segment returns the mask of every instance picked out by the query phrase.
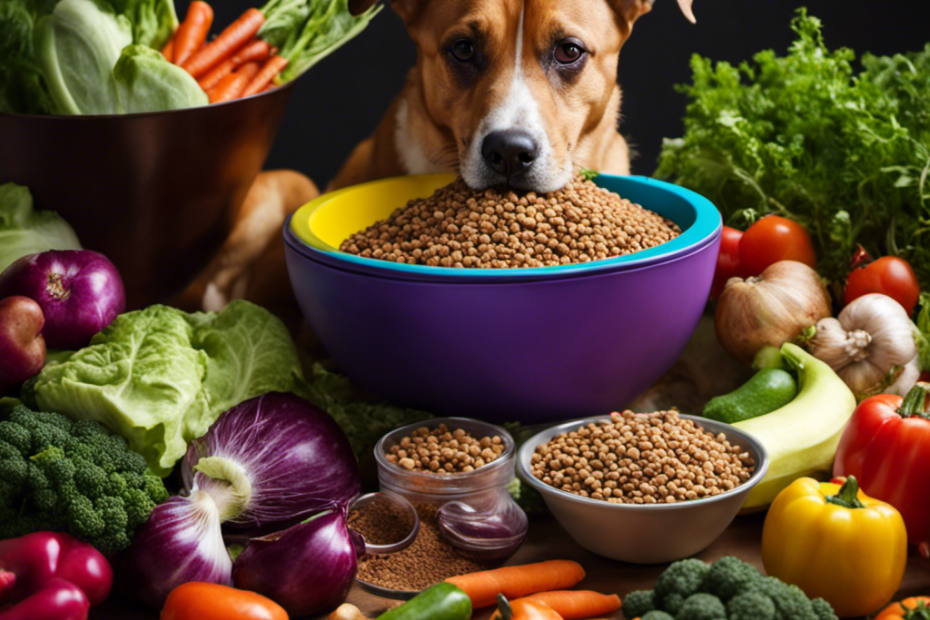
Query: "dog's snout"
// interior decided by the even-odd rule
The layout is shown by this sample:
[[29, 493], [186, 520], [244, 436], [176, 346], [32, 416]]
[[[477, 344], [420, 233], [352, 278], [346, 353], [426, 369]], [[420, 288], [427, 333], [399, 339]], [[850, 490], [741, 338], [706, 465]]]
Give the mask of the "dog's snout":
[[482, 141], [481, 152], [483, 159], [491, 169], [509, 178], [522, 172], [531, 166], [539, 154], [539, 146], [537, 142], [529, 133], [519, 130], [500, 130], [489, 133]]

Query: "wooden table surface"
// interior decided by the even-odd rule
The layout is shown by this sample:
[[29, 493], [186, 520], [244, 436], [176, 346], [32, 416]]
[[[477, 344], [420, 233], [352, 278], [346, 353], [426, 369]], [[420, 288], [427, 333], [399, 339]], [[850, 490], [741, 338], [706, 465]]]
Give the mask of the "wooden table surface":
[[[630, 591], [651, 588], [666, 565], [646, 566], [629, 564], [606, 559], [584, 550], [572, 541], [553, 518], [545, 518], [531, 523], [527, 541], [509, 563], [518, 564], [553, 559], [570, 559], [581, 562], [588, 575], [578, 588], [623, 595]], [[709, 563], [725, 555], [736, 555], [761, 569], [760, 546], [764, 513], [738, 517], [718, 540], [697, 557]], [[903, 583], [896, 599], [919, 594], [930, 595], [930, 562], [921, 558], [912, 549]], [[158, 615], [132, 606], [113, 596], [107, 603], [91, 612], [90, 620], [155, 620]], [[397, 603], [377, 597], [353, 587], [348, 600], [373, 617]], [[486, 620], [490, 615], [489, 611], [474, 615], [474, 620]], [[618, 611], [610, 619], [619, 620], [625, 617]]]

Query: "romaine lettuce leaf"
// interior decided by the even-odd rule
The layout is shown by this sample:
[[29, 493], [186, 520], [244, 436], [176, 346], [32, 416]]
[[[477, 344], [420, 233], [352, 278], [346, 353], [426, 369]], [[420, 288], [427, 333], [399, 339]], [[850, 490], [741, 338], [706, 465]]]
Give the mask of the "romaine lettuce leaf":
[[78, 239], [73, 230], [58, 214], [51, 211], [34, 211], [32, 195], [28, 188], [12, 183], [0, 184], [0, 273], [21, 256], [52, 250], [81, 249]]
[[166, 476], [194, 438], [201, 436], [222, 412], [244, 400], [271, 391], [289, 391], [301, 371], [296, 349], [283, 323], [267, 311], [246, 301], [235, 301], [219, 313], [188, 314], [174, 308], [158, 305], [119, 316], [111, 325], [93, 338], [90, 345], [61, 360], [48, 363], [31, 386], [37, 406], [46, 411], [56, 411], [77, 419], [94, 419], [126, 438], [132, 448], [144, 456], [153, 472]]

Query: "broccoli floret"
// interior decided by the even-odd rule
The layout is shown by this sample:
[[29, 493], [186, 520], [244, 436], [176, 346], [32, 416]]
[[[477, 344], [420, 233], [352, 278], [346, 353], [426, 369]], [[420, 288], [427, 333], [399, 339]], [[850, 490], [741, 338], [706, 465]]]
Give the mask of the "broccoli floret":
[[676, 615], [676, 620], [713, 620], [726, 617], [726, 610], [722, 601], [717, 597], [711, 594], [705, 593], [697, 593], [690, 596], [684, 601]]
[[625, 617], [630, 619], [643, 616], [647, 613], [656, 609], [654, 594], [653, 590], [631, 591], [624, 598], [622, 604], [622, 612]]
[[672, 614], [677, 616], [677, 611], [686, 598], [698, 592], [701, 584], [709, 569], [709, 565], [697, 559], [686, 559], [672, 563], [657, 579], [654, 590], [657, 607]]
[[744, 592], [731, 598], [726, 606], [728, 620], [774, 620], [776, 613], [776, 607], [772, 600], [766, 595], [756, 592]]
[[816, 598], [811, 600], [811, 606], [818, 620], [839, 620], [831, 604], [822, 598]]
[[654, 610], [647, 613], [641, 617], [641, 620], [676, 620], [673, 616], [663, 611], [658, 610]]
[[726, 556], [711, 565], [700, 587], [700, 591], [713, 594], [726, 603], [739, 592], [751, 588], [751, 584], [763, 577], [754, 566], [734, 556]]
[[155, 505], [167, 498], [168, 494], [160, 478], [150, 473], [143, 458], [130, 450], [122, 438], [109, 434], [99, 422], [75, 421], [57, 413], [36, 413], [19, 404], [0, 425], [0, 517], [0, 539], [10, 538], [41, 530], [66, 531], [92, 544], [105, 554], [110, 555], [128, 547], [135, 529], [147, 520]]
[[811, 602], [804, 592], [796, 586], [787, 584], [774, 577], [764, 577], [755, 583], [750, 591], [758, 592], [769, 597], [775, 605], [776, 609], [775, 620], [817, 620], [817, 616], [813, 610]]

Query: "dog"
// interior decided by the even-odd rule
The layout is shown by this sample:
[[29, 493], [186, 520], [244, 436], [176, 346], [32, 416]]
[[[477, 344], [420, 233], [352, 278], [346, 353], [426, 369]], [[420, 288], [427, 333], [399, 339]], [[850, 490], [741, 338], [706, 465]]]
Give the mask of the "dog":
[[[404, 87], [371, 137], [358, 145], [329, 186], [330, 190], [384, 177], [457, 170], [469, 186], [478, 190], [494, 185], [507, 185], [520, 190], [548, 192], [562, 188], [581, 167], [616, 174], [629, 174], [629, 147], [617, 130], [622, 92], [617, 83], [618, 55], [636, 20], [651, 9], [653, 0], [393, 0], [392, 7], [401, 17], [418, 49], [418, 63], [409, 73]], [[687, 19], [695, 21], [690, 0], [677, 0]]]
[[[391, 0], [418, 49], [418, 59], [403, 88], [370, 138], [358, 144], [326, 190], [399, 175], [456, 170], [473, 189], [503, 184], [524, 191], [548, 192], [564, 187], [581, 168], [622, 175], [630, 173], [629, 147], [618, 131], [622, 91], [617, 83], [618, 56], [637, 19], [651, 10], [653, 0]], [[286, 282], [280, 226], [288, 215], [319, 193], [314, 184], [300, 174], [274, 171], [259, 174], [245, 201], [231, 237], [199, 281], [188, 290], [183, 306], [201, 304], [205, 310], [219, 310], [233, 298], [243, 296], [271, 308], [294, 310], [296, 303], [274, 298], [274, 283]], [[366, 10], [378, 0], [349, 0], [354, 14]], [[692, 0], [677, 0], [683, 14], [693, 23]], [[265, 291], [249, 293], [265, 282]]]

